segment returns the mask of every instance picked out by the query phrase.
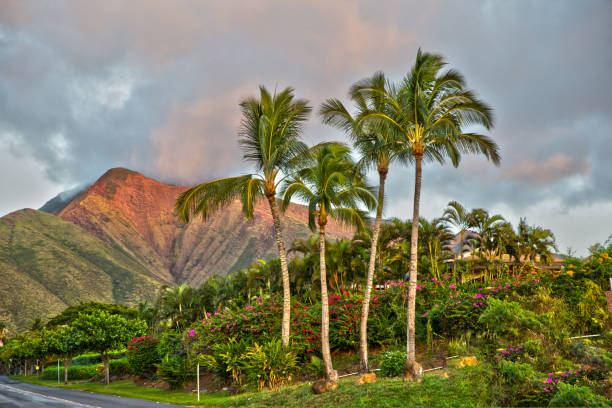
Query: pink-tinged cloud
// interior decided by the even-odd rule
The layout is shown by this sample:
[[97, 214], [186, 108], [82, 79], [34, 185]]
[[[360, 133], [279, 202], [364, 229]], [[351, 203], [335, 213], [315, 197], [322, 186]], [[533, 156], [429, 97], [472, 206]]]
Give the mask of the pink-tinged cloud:
[[585, 157], [573, 157], [563, 153], [557, 153], [542, 160], [529, 158], [521, 161], [510, 167], [503, 175], [505, 179], [515, 180], [535, 184], [545, 184], [557, 181], [575, 175], [588, 175], [591, 170], [591, 164]]

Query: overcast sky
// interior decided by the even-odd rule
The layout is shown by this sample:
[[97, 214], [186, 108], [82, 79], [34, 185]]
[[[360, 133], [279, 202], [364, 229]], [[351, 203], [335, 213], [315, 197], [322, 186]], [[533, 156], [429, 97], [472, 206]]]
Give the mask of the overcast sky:
[[[396, 82], [410, 69], [418, 48], [444, 55], [450, 66], [462, 72], [471, 88], [495, 109], [496, 125], [489, 133], [501, 147], [502, 163], [498, 168], [481, 157], [465, 157], [458, 169], [429, 163], [424, 167], [421, 213], [428, 218], [440, 215], [449, 200], [458, 200], [468, 208], [483, 207], [516, 223], [520, 216], [554, 231], [561, 253], [570, 246], [583, 255], [592, 243], [605, 241], [612, 229], [612, 0], [531, 1], [279, 1], [46, 1], [2, 0], [0, 4], [0, 216], [23, 207], [37, 208], [54, 195], [76, 185], [93, 181], [111, 167], [126, 167], [166, 182], [190, 184], [248, 171], [241, 158], [236, 135], [240, 117], [238, 102], [243, 97], [256, 94], [259, 83], [271, 89], [291, 86], [315, 107], [328, 97], [345, 98], [350, 85], [380, 69]], [[397, 167], [390, 170], [386, 216], [411, 217], [414, 169]], [[345, 137], [337, 131], [322, 125], [314, 115], [304, 135], [309, 143]]]

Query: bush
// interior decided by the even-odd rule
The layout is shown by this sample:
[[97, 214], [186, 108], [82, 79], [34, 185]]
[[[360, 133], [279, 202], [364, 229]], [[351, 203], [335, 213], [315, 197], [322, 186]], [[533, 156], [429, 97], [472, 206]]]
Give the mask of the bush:
[[542, 324], [540, 320], [540, 316], [528, 310], [522, 308], [518, 302], [499, 300], [491, 297], [488, 302], [488, 306], [479, 318], [478, 322], [484, 324], [494, 337], [499, 338], [504, 337], [510, 341], [518, 341], [527, 330], [537, 330], [542, 328]]
[[[89, 365], [70, 365], [68, 368], [68, 380], [84, 380], [94, 378], [102, 378], [104, 374], [103, 371], [103, 365], [95, 364]], [[126, 358], [109, 360], [109, 369], [111, 375], [122, 376], [131, 373], [129, 364]], [[41, 378], [48, 380], [57, 380], [57, 365], [46, 367], [42, 374]], [[64, 366], [60, 364], [60, 380], [64, 382]]]
[[551, 400], [548, 406], [555, 407], [605, 407], [609, 406], [604, 398], [596, 394], [592, 393], [588, 387], [559, 383], [558, 390], [557, 392]]
[[186, 358], [178, 355], [172, 355], [162, 360], [158, 367], [158, 377], [168, 383], [171, 389], [177, 389], [183, 386], [187, 380], [195, 376], [190, 370]]
[[221, 379], [231, 379], [238, 384], [242, 383], [243, 375], [242, 377], [244, 364], [243, 357], [247, 349], [247, 342], [243, 340], [237, 341], [231, 337], [227, 342], [213, 345], [210, 349], [210, 354], [202, 355], [201, 360], [202, 364], [216, 374]]
[[211, 347], [211, 354], [201, 356], [200, 361], [220, 378], [225, 380], [229, 379], [238, 384], [256, 385], [259, 389], [268, 388], [275, 389], [290, 381], [297, 365], [297, 356], [295, 352], [284, 348], [278, 339], [260, 345], [256, 343], [249, 347], [244, 340], [238, 341], [231, 339], [226, 343], [217, 344]]
[[381, 360], [380, 366], [380, 370], [379, 374], [383, 377], [396, 377], [402, 375], [404, 367], [406, 360], [406, 354], [401, 351], [389, 351], [385, 352]]
[[110, 375], [115, 375], [121, 377], [132, 373], [131, 368], [130, 370], [130, 365], [127, 358], [120, 359], [109, 360], [109, 367]]
[[500, 381], [504, 389], [502, 400], [503, 405], [520, 406], [528, 406], [541, 404], [541, 398], [546, 396], [534, 388], [537, 386], [536, 374], [530, 364], [517, 362], [506, 360], [502, 360], [498, 367], [498, 373]]
[[132, 340], [128, 348], [127, 358], [133, 374], [143, 377], [150, 378], [154, 375], [157, 369], [157, 365], [161, 362], [161, 359], [158, 348], [159, 341], [149, 336], [144, 337], [137, 337]]
[[[97, 365], [80, 366], [72, 365], [68, 367], [68, 381], [77, 380], [81, 380], [93, 378], [97, 376]], [[57, 366], [51, 366], [44, 369], [41, 378], [47, 380], [57, 380], [58, 375], [57, 370]], [[65, 377], [65, 373], [64, 366], [60, 364], [60, 381], [64, 381]]]
[[272, 389], [276, 389], [285, 384], [290, 382], [297, 365], [297, 358], [295, 353], [285, 348], [282, 344], [280, 340], [277, 339], [262, 345], [255, 343], [252, 347], [248, 347], [244, 356], [246, 360], [244, 370], [246, 379], [249, 384], [257, 384], [259, 391], [265, 387]]

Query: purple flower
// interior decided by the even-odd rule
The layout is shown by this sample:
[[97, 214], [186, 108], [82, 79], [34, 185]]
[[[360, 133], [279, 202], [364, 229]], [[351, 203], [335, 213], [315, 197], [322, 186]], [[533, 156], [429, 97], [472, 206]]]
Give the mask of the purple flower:
[[449, 285], [449, 289], [456, 289], [456, 285]]
[[547, 383], [551, 383], [554, 381], [550, 378], [546, 378], [548, 379], [544, 382]]
[[189, 336], [195, 336], [195, 332], [194, 330], [190, 330], [189, 332]]
[[474, 295], [474, 299], [477, 299], [482, 298], [482, 294], [478, 293], [475, 297]]
[[424, 312], [426, 313], [423, 313], [422, 317], [424, 317], [428, 316], [428, 312]]

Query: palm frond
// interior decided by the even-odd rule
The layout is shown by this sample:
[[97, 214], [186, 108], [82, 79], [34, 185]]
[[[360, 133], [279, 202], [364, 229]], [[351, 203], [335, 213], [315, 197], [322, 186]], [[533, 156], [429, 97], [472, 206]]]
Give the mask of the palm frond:
[[244, 197], [245, 190], [250, 189], [251, 194], [250, 199], [253, 204], [261, 194], [261, 192], [252, 181], [254, 177], [250, 175], [220, 179], [198, 185], [191, 188], [180, 195], [175, 204], [174, 210], [180, 221], [187, 223], [194, 216], [199, 215], [204, 221], [212, 215], [229, 204], [235, 199]]

